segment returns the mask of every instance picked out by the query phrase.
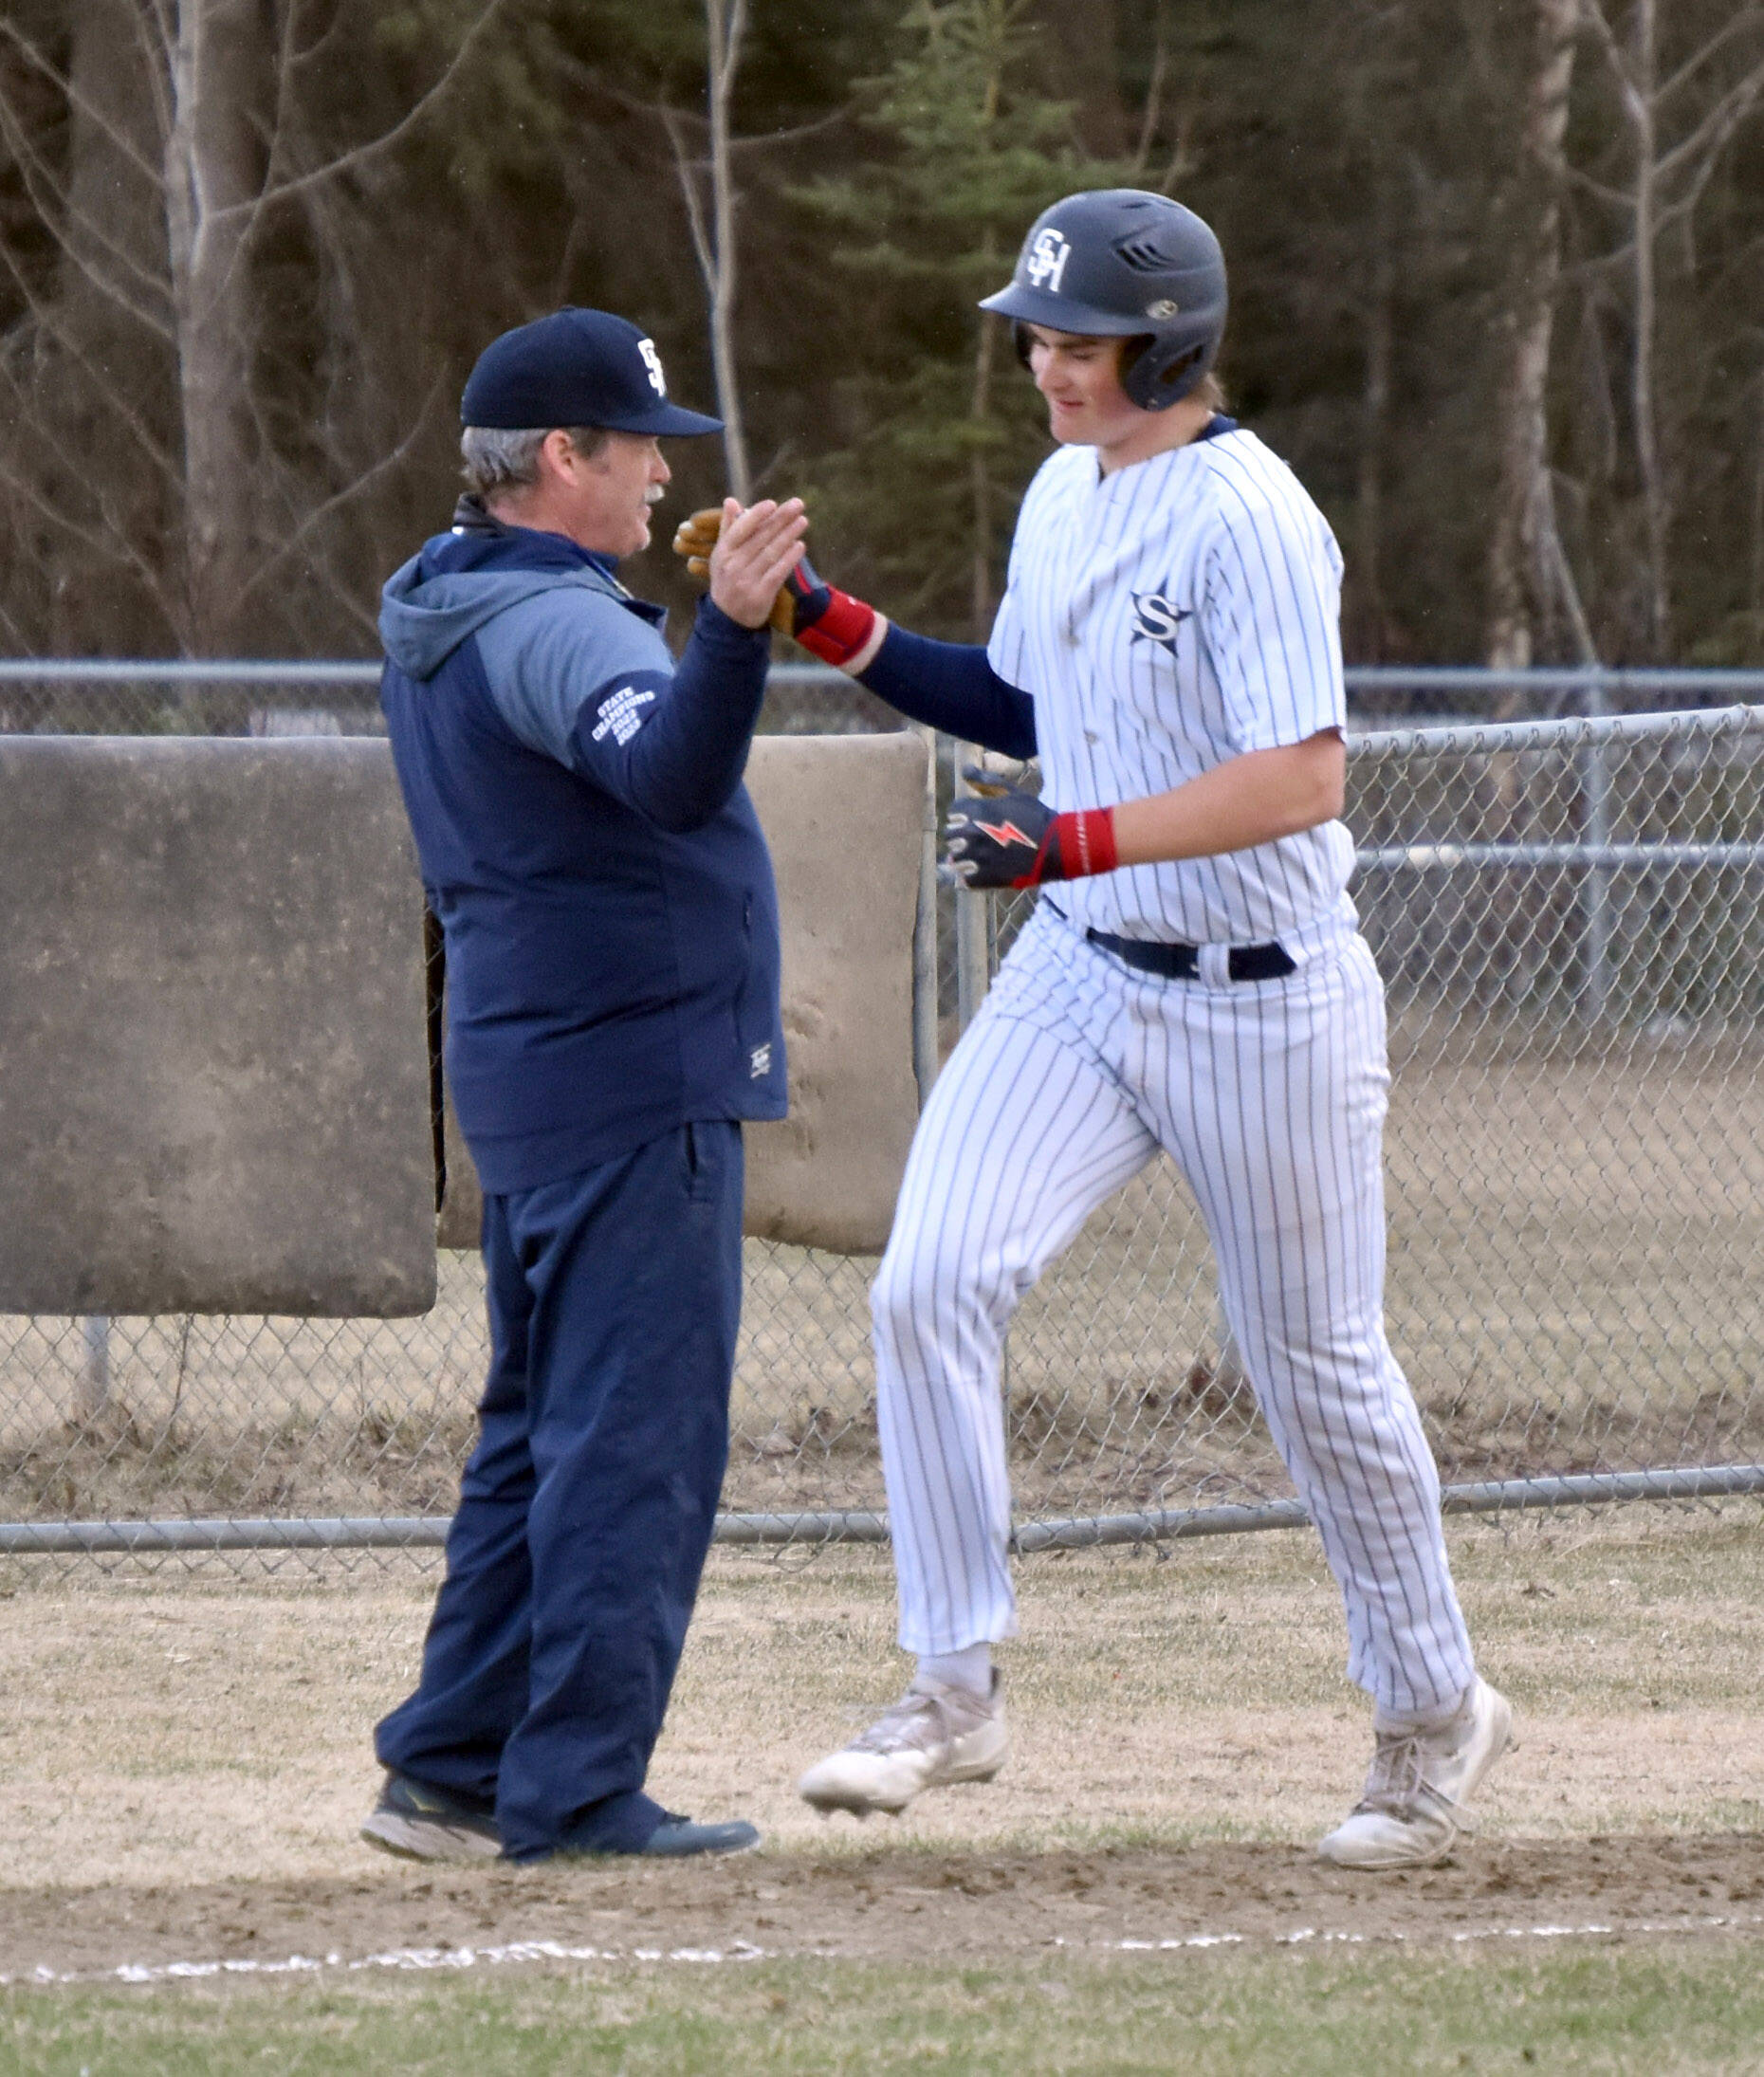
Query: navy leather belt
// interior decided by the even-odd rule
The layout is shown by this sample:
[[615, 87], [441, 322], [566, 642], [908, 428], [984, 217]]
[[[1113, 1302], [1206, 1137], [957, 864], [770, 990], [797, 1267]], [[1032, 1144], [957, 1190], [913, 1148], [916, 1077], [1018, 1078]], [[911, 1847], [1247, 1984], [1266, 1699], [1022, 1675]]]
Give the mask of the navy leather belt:
[[[1194, 945], [1133, 940], [1089, 928], [1086, 939], [1132, 966], [1169, 980], [1199, 979], [1199, 950]], [[1227, 977], [1234, 982], [1259, 981], [1282, 978], [1296, 970], [1296, 963], [1277, 941], [1261, 945], [1230, 947], [1227, 956]]]

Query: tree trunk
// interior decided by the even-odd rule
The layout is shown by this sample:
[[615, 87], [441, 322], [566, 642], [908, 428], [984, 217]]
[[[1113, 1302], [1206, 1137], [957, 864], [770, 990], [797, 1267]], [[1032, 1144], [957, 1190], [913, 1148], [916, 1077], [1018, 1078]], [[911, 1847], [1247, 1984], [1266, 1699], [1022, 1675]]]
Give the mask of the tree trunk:
[[1503, 322], [1507, 358], [1495, 427], [1499, 467], [1495, 521], [1490, 549], [1487, 661], [1496, 668], [1525, 668], [1532, 662], [1538, 625], [1556, 588], [1552, 559], [1553, 502], [1549, 495], [1548, 387], [1560, 257], [1560, 208], [1565, 171], [1564, 141], [1575, 54], [1576, 0], [1534, 0], [1534, 28], [1524, 99], [1519, 157], [1511, 195], [1513, 264]]
[[233, 608], [256, 558], [258, 445], [251, 400], [254, 311], [250, 279], [251, 207], [263, 178], [262, 114], [274, 34], [264, 0], [180, 0], [169, 57], [171, 123], [164, 153], [167, 230], [182, 421], [185, 487], [185, 646], [192, 654], [225, 654], [234, 639]]
[[138, 334], [142, 325], [135, 313], [143, 306], [163, 317], [163, 269], [154, 259], [163, 243], [163, 202], [157, 183], [148, 171], [162, 152], [148, 58], [128, 0], [84, 0], [74, 11], [70, 60], [68, 206], [62, 232], [58, 308], [83, 341], [99, 346], [120, 334]]
[[[54, 653], [128, 653], [162, 647], [175, 609], [175, 584], [166, 585], [158, 547], [176, 497], [166, 450], [173, 412], [160, 325], [166, 321], [162, 194], [148, 171], [161, 153], [148, 58], [126, 0], [85, 0], [73, 16], [67, 195], [52, 303], [43, 314], [32, 421], [47, 442], [44, 480], [57, 507], [83, 525], [95, 552], [61, 552], [47, 596], [47, 649]], [[94, 499], [94, 456], [103, 456], [101, 499]], [[143, 612], [143, 591], [166, 619]]]
[[1382, 182], [1373, 207], [1371, 276], [1366, 311], [1356, 525], [1359, 660], [1374, 664], [1384, 661], [1388, 616], [1382, 574], [1383, 512], [1393, 343], [1394, 259], [1387, 200]]
[[1664, 660], [1669, 640], [1667, 550], [1668, 517], [1658, 439], [1654, 354], [1657, 315], [1656, 272], [1657, 100], [1657, 23], [1655, 0], [1636, 0], [1634, 76], [1624, 95], [1632, 128], [1636, 158], [1633, 196], [1633, 348], [1631, 399], [1646, 547], [1646, 635], [1651, 661]]
[[714, 376], [719, 414], [725, 421], [724, 443], [730, 492], [744, 505], [750, 500], [751, 485], [733, 336], [733, 317], [737, 282], [736, 190], [730, 150], [730, 102], [745, 28], [746, 0], [706, 0], [708, 68], [709, 156], [712, 203], [712, 271], [707, 284]]
[[[974, 641], [985, 642], [990, 634], [994, 606], [992, 559], [992, 503], [991, 458], [983, 438], [977, 438], [970, 454], [970, 483], [972, 509], [971, 629]], [[983, 435], [990, 415], [996, 349], [1001, 322], [983, 312], [975, 355], [972, 417], [977, 432]]]
[[1081, 6], [1067, 0], [1038, 0], [1035, 12], [1041, 61], [1039, 66], [1048, 93], [1073, 104], [1075, 127], [1086, 156], [1099, 160], [1121, 159], [1130, 156], [1134, 139], [1120, 83], [1120, 35], [1117, 0], [1084, 0]]
[[1754, 637], [1764, 637], [1764, 377], [1755, 387], [1755, 417], [1754, 428], [1755, 444], [1750, 519], [1750, 558], [1747, 610], [1757, 622]]

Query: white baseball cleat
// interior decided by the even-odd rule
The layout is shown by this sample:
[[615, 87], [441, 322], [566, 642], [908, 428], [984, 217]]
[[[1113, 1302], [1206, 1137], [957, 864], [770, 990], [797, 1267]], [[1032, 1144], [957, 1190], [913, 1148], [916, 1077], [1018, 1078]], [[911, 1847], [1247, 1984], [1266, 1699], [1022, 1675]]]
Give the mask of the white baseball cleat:
[[898, 1814], [923, 1790], [935, 1786], [989, 1780], [1003, 1765], [1010, 1750], [1000, 1675], [994, 1668], [987, 1697], [922, 1678], [849, 1745], [817, 1763], [798, 1782], [798, 1793], [821, 1811], [846, 1810], [861, 1818], [877, 1810]]
[[1319, 1855], [1341, 1866], [1370, 1870], [1436, 1866], [1444, 1860], [1460, 1834], [1475, 1828], [1465, 1807], [1486, 1774], [1512, 1743], [1512, 1708], [1504, 1697], [1479, 1677], [1459, 1714], [1440, 1729], [1411, 1734], [1379, 1733], [1363, 1797], [1344, 1822], [1319, 1843]]

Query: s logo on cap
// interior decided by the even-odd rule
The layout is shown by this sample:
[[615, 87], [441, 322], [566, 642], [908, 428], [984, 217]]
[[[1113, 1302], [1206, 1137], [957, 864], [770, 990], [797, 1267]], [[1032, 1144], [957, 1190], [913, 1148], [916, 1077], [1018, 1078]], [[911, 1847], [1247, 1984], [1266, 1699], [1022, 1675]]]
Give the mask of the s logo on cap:
[[639, 341], [639, 352], [648, 371], [650, 384], [657, 395], [665, 397], [667, 393], [664, 373], [659, 354], [652, 340], [646, 337]]

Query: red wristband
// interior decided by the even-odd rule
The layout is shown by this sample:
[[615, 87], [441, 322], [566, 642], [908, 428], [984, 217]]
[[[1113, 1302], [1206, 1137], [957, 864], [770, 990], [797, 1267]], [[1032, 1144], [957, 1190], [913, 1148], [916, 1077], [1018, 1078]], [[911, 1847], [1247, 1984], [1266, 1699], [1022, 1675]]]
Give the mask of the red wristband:
[[1118, 864], [1112, 807], [1063, 813], [1056, 817], [1056, 828], [1063, 876], [1070, 878], [1112, 872]]
[[800, 628], [794, 636], [800, 646], [829, 664], [841, 668], [861, 652], [873, 631], [877, 615], [871, 605], [835, 587], [829, 587], [830, 601], [825, 610], [810, 624]]

